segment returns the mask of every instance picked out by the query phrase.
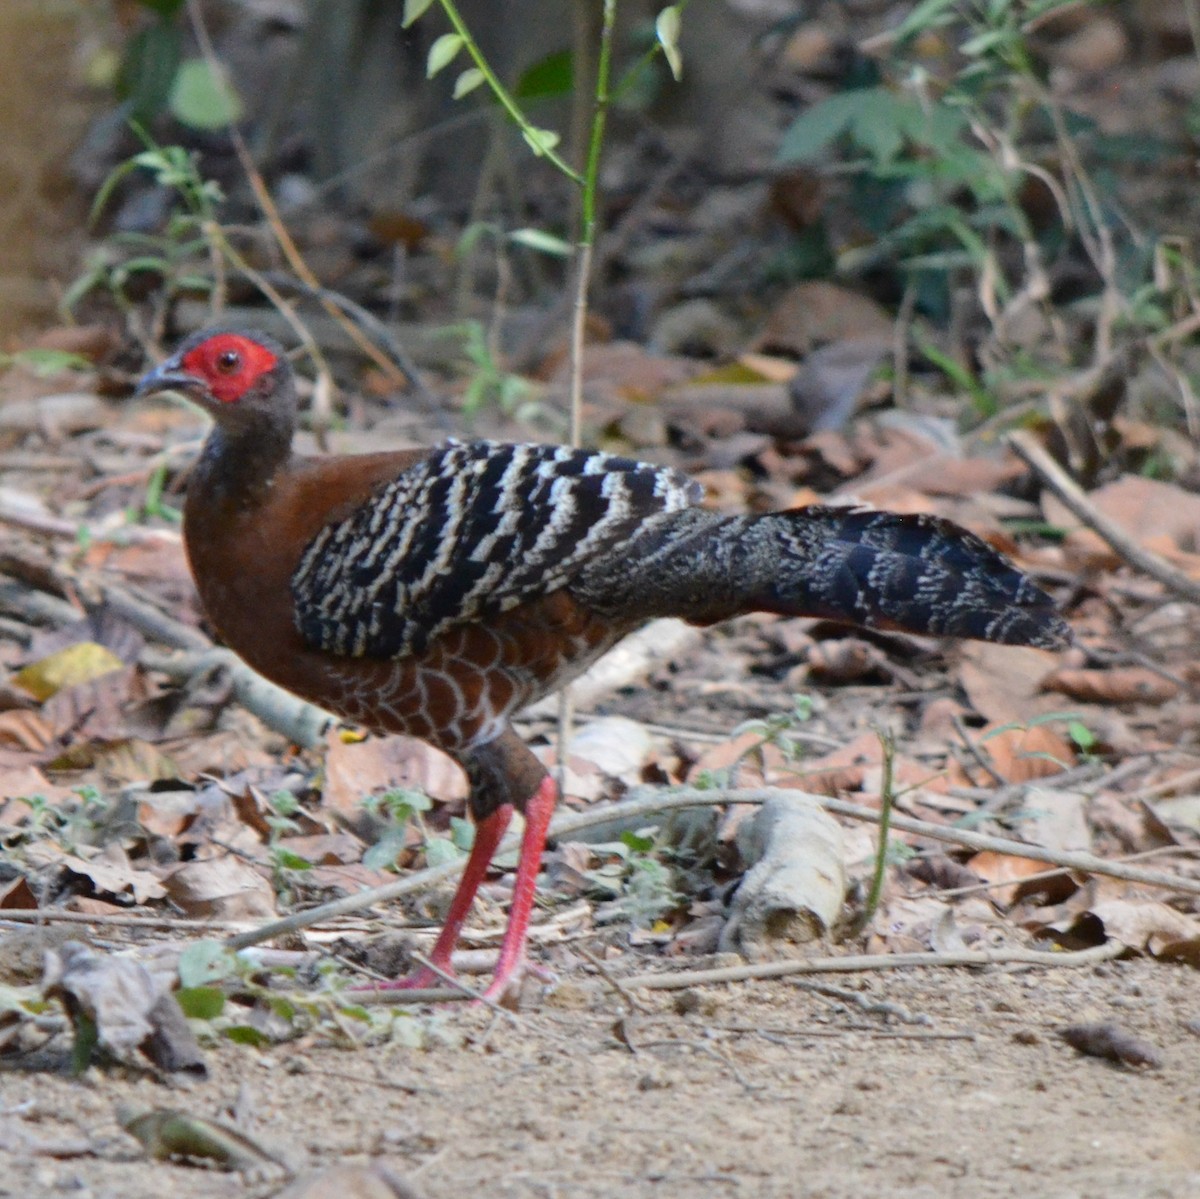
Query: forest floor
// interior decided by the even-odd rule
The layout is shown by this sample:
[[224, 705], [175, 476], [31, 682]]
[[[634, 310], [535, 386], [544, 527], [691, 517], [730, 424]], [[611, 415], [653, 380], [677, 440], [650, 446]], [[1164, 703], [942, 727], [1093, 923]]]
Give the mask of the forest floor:
[[[738, 984], [706, 991], [687, 1015], [676, 996], [652, 995], [634, 1012], [611, 990], [574, 985], [538, 1004], [515, 1025], [485, 1010], [455, 1007], [421, 1049], [394, 1045], [350, 1052], [302, 1042], [260, 1051], [230, 1044], [209, 1055], [209, 1080], [168, 1092], [157, 1082], [109, 1073], [70, 1079], [61, 1052], [38, 1054], [4, 1076], [0, 1120], [0, 1195], [89, 1199], [201, 1199], [272, 1194], [276, 1184], [177, 1164], [149, 1163], [113, 1120], [116, 1102], [172, 1107], [231, 1120], [294, 1170], [376, 1161], [429, 1198], [638, 1196], [842, 1199], [863, 1195], [1005, 1199], [1179, 1199], [1200, 1193], [1200, 999], [1191, 970], [1122, 961], [1084, 970], [901, 971], [824, 981], [846, 992], [842, 998], [779, 981]], [[1136, 1070], [1080, 1056], [1055, 1031], [1080, 1017], [1128, 1019], [1163, 1049], [1160, 1069]], [[338, 1199], [386, 1195], [341, 1182]]]
[[[466, 780], [450, 760], [416, 741], [372, 737], [266, 692], [215, 643], [186, 564], [179, 507], [206, 426], [193, 409], [130, 398], [139, 373], [179, 336], [213, 321], [217, 297], [101, 272], [75, 320], [38, 329], [0, 360], [0, 1196], [73, 1199], [587, 1197], [1182, 1197], [1200, 1195], [1200, 641], [1193, 607], [1200, 570], [1195, 331], [1200, 320], [1189, 230], [1200, 62], [1175, 6], [1073, 6], [1039, 50], [1081, 131], [1034, 123], [1020, 169], [1063, 186], [1010, 188], [1025, 244], [982, 224], [969, 243], [988, 254], [972, 286], [957, 241], [910, 245], [923, 270], [868, 269], [873, 194], [897, 228], [920, 232], [920, 203], [804, 158], [720, 177], [700, 150], [649, 140], [626, 168], [626, 204], [607, 251], [582, 368], [587, 443], [691, 472], [721, 512], [856, 502], [953, 519], [986, 538], [1054, 595], [1077, 638], [1063, 653], [856, 631], [819, 621], [749, 616], [705, 632], [657, 623], [610, 677], [580, 681], [561, 810], [582, 818], [647, 789], [704, 788], [713, 801], [685, 817], [643, 813], [613, 827], [551, 838], [531, 950], [555, 981], [528, 984], [516, 1014], [456, 1004], [370, 1005], [350, 988], [404, 970], [408, 947], [428, 947], [450, 888], [419, 872], [463, 857]], [[326, 285], [388, 323], [364, 322], [377, 365], [366, 368], [342, 321], [301, 309], [332, 374], [304, 382], [302, 452], [398, 449], [459, 435], [562, 441], [566, 427], [566, 290], [511, 246], [466, 239], [459, 194], [441, 211], [292, 210], [286, 223]], [[788, 788], [843, 807], [827, 852], [846, 881], [816, 941], [790, 918], [751, 929], [738, 911], [755, 870], [755, 807], [731, 788]], [[847, 5], [830, 5], [753, 79], [771, 145], [822, 97], [842, 95], [838, 64], [865, 34]], [[147, 1061], [127, 1031], [158, 976], [177, 986], [199, 1044], [190, 1071]], [[423, 885], [406, 900], [331, 915], [235, 955], [219, 939], [397, 880]], [[513, 862], [501, 854], [467, 926], [464, 977], [496, 948]], [[96, 1030], [113, 1052], [74, 1074], [72, 1056], [90, 1030], [69, 1011], [86, 977], [112, 988]], [[292, 328], [242, 280], [231, 277], [221, 318], [296, 343]], [[118, 259], [138, 252], [110, 234], [164, 192], [144, 174], [127, 176], [97, 246]], [[1079, 172], [1080, 147], [1121, 180], [1110, 229]], [[554, 701], [516, 726], [548, 767], [559, 769]], [[174, 1111], [190, 1130], [171, 1160], [153, 1160], [138, 1132]], [[896, 801], [879, 907], [865, 912], [884, 791]], [[744, 960], [798, 967], [790, 976], [705, 983], [690, 973]], [[814, 279], [795, 255], [814, 234], [860, 269]], [[242, 178], [222, 219], [270, 234]], [[1087, 494], [1075, 511], [1057, 497], [1045, 458], [1065, 466]], [[803, 838], [770, 849], [820, 877], [819, 843]], [[932, 187], [940, 158], [919, 144], [907, 166]], [[974, 163], [1009, 157], [1007, 138], [973, 143]], [[1058, 237], [1059, 194], [1075, 197], [1073, 235]], [[316, 187], [291, 173], [266, 180], [282, 191]], [[646, 988], [646, 974], [678, 978], [679, 990]], [[210, 270], [208, 250], [173, 271]], [[401, 385], [410, 357], [424, 383]]]

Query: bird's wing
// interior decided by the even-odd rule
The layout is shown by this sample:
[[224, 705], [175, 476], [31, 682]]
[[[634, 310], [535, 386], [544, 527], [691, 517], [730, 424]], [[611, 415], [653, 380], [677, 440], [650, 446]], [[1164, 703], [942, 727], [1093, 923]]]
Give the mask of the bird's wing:
[[581, 570], [659, 517], [697, 503], [702, 489], [679, 472], [606, 454], [563, 447], [481, 441], [447, 444], [391, 481], [345, 519], [325, 527], [307, 547], [291, 580], [297, 626], [306, 641], [317, 648], [340, 655], [381, 658], [421, 652], [430, 639], [453, 625], [487, 618], [566, 585]]

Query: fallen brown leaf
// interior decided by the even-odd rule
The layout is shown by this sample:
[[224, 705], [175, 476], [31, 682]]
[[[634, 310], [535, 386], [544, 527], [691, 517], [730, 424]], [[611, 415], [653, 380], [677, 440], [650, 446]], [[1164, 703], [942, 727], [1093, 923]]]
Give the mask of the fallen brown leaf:
[[153, 873], [131, 866], [123, 850], [117, 843], [111, 843], [93, 857], [85, 859], [81, 854], [62, 854], [58, 863], [68, 872], [86, 880], [97, 895], [115, 897], [130, 896], [137, 905], [167, 896], [167, 890]]
[[1043, 690], [1057, 692], [1079, 701], [1112, 704], [1163, 704], [1179, 694], [1180, 686], [1160, 673], [1143, 667], [1128, 667], [1102, 670], [1088, 669], [1055, 671], [1042, 681]]
[[465, 776], [460, 767], [446, 755], [417, 739], [399, 736], [370, 738], [361, 741], [345, 742], [335, 733], [329, 736], [325, 767], [325, 784], [322, 797], [323, 806], [328, 810], [350, 816], [360, 812], [364, 799], [391, 789], [402, 788], [419, 789], [432, 798], [446, 802], [465, 799], [468, 790]]
[[[165, 979], [152, 974], [139, 961], [125, 955], [100, 955], [80, 942], [68, 942], [60, 948], [47, 950], [43, 991], [48, 997], [60, 999], [76, 1027], [76, 1053], [81, 1055], [89, 1036], [94, 1035], [96, 1043], [122, 1062], [133, 1064], [139, 1051], [163, 1070], [205, 1074], [205, 1067], [197, 1043]], [[76, 1066], [87, 1065], [81, 1059]]]
[[1025, 647], [999, 646], [981, 642], [974, 642], [963, 645], [959, 651], [959, 678], [973, 708], [993, 724], [1020, 723], [1055, 710], [1062, 701], [1043, 692], [1042, 680], [1059, 665], [1059, 656], [1048, 651]]
[[253, 920], [276, 915], [275, 896], [267, 880], [254, 868], [230, 855], [224, 857], [186, 863], [173, 871], [166, 879], [167, 891], [174, 902], [189, 916], [237, 920]]
[[1022, 880], [1031, 875], [1043, 873], [1048, 869], [1047, 864], [1043, 861], [1019, 857], [1009, 854], [1000, 854], [993, 851], [982, 851], [969, 859], [966, 865], [971, 874], [981, 881], [1000, 884], [989, 888], [988, 894], [998, 906], [1004, 908], [1011, 907], [1019, 897]]

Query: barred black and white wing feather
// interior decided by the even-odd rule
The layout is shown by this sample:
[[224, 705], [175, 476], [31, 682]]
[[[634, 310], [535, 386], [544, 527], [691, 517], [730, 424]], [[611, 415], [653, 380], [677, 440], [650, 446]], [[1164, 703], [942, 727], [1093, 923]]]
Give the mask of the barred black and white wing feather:
[[291, 581], [298, 631], [311, 646], [343, 656], [381, 658], [421, 653], [432, 638], [449, 627], [495, 615], [568, 584], [586, 565], [668, 516], [698, 502], [701, 487], [676, 471], [606, 454], [552, 446], [479, 442], [447, 444], [396, 478], [344, 520], [326, 527], [306, 548]]

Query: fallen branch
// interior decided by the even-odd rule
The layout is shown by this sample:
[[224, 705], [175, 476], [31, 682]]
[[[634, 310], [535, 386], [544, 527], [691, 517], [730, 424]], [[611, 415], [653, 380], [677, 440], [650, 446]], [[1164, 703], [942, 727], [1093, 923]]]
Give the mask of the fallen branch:
[[98, 584], [105, 603], [143, 634], [161, 643], [186, 652], [180, 655], [162, 655], [144, 650], [141, 660], [144, 666], [165, 674], [174, 681], [185, 682], [199, 673], [217, 668], [227, 670], [238, 702], [267, 725], [293, 743], [306, 748], [315, 748], [322, 743], [325, 732], [334, 718], [328, 713], [272, 683], [254, 671], [229, 650], [214, 645], [200, 630], [183, 624], [114, 583], [103, 581]]
[[1116, 941], [1108, 941], [1100, 945], [1076, 952], [1063, 952], [1016, 949], [922, 953], [860, 955], [744, 964], [723, 968], [637, 975], [620, 979], [622, 987], [628, 990], [673, 990], [712, 984], [820, 973], [857, 972], [920, 967], [950, 967], [1022, 964], [1056, 967], [1082, 967], [1113, 959], [1128, 951], [1128, 947]]
[[185, 682], [206, 672], [219, 669], [228, 671], [237, 702], [293, 744], [312, 750], [323, 743], [325, 733], [335, 719], [331, 714], [277, 686], [252, 670], [230, 650], [215, 646], [203, 653], [156, 653], [151, 650], [144, 650], [139, 660], [144, 667], [163, 674], [175, 682]]
[[1018, 431], [1008, 435], [1007, 442], [1011, 449], [1029, 465], [1046, 485], [1078, 519], [1100, 536], [1124, 561], [1162, 584], [1176, 595], [1193, 603], [1200, 603], [1200, 584], [1158, 555], [1146, 549], [1115, 522], [1096, 509], [1082, 490], [1037, 441], [1028, 432]]

